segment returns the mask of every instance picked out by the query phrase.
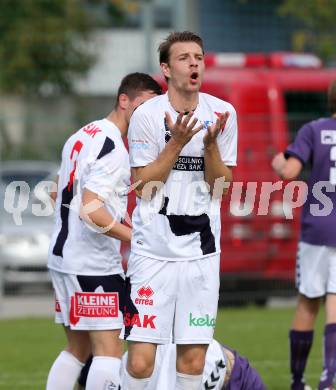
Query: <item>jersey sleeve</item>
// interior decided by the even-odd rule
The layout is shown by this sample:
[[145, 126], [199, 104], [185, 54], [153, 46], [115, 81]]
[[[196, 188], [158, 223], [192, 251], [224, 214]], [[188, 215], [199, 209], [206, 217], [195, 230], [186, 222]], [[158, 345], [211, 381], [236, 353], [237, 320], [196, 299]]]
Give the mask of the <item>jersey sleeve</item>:
[[98, 195], [105, 200], [111, 199], [113, 196], [113, 192], [117, 186], [118, 182], [123, 179], [123, 175], [127, 175], [126, 169], [123, 165], [124, 160], [116, 148], [113, 141], [109, 140], [114, 144], [109, 148], [112, 149], [103, 154], [101, 153], [90, 162], [88, 173], [85, 177], [85, 181], [82, 186]]
[[227, 166], [237, 166], [237, 142], [238, 134], [237, 121], [237, 117], [235, 109], [231, 105], [230, 115], [223, 131], [218, 135], [217, 140], [218, 145], [222, 160]]
[[285, 152], [285, 158], [294, 157], [301, 161], [303, 165], [308, 162], [311, 156], [313, 149], [313, 135], [312, 128], [310, 124], [306, 124], [300, 129], [293, 143], [288, 146]]
[[159, 146], [158, 141], [155, 136], [154, 124], [140, 107], [139, 109], [135, 111], [131, 118], [128, 133], [128, 139], [130, 159], [130, 163], [131, 167], [140, 167], [145, 166], [154, 161], [159, 156]]
[[228, 382], [224, 390], [235, 390], [239, 389], [254, 390], [267, 390], [259, 374], [256, 369], [251, 366], [249, 362], [246, 358], [239, 355], [238, 352], [231, 350], [234, 355], [234, 364], [231, 372], [231, 376], [228, 378]]

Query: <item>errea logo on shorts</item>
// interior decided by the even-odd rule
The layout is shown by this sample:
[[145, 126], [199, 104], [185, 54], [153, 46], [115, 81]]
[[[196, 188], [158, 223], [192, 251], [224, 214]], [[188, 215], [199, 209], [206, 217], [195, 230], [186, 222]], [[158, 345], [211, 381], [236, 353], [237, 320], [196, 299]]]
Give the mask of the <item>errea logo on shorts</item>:
[[147, 287], [142, 287], [137, 291], [139, 298], [138, 296], [135, 300], [135, 304], [144, 305], [153, 305], [153, 299], [148, 299], [153, 296], [154, 292], [150, 286], [145, 286]]
[[118, 293], [89, 293], [75, 292], [75, 298], [74, 313], [75, 317], [118, 317], [118, 310], [119, 306], [118, 297]]
[[193, 317], [193, 313], [189, 313], [189, 326], [204, 327], [202, 326], [212, 327], [214, 328], [216, 324], [216, 319], [214, 318], [209, 318], [211, 317], [207, 314], [206, 313], [205, 317]]

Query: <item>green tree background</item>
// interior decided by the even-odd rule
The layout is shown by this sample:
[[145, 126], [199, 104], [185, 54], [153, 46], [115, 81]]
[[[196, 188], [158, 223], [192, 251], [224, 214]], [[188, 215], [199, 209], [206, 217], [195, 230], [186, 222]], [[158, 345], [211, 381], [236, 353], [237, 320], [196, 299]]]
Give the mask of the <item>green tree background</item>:
[[336, 0], [284, 0], [279, 8], [279, 13], [284, 17], [291, 17], [298, 21], [298, 27], [294, 32], [292, 38], [293, 49], [299, 51], [309, 51], [317, 53], [323, 59], [328, 62], [335, 61], [336, 53]]
[[1, 0], [0, 25], [1, 42], [0, 47], [0, 89], [1, 93], [18, 94], [38, 94], [44, 88], [57, 91], [68, 92], [72, 91], [73, 81], [77, 76], [85, 74], [93, 63], [93, 57], [88, 50], [87, 45], [89, 34], [93, 26], [80, 1], [72, 0]]
[[[75, 108], [80, 106], [74, 87], [76, 80], [86, 74], [95, 62], [95, 50], [90, 43], [91, 34], [98, 28], [116, 26], [122, 24], [126, 14], [131, 11], [133, 2], [125, 0], [0, 0], [0, 11], [0, 156], [4, 159], [28, 158], [47, 159], [57, 156], [72, 124], [54, 126], [54, 131], [47, 138], [47, 142], [43, 139], [34, 140], [34, 119], [37, 115], [34, 108], [39, 104], [39, 99], [51, 99], [50, 104], [54, 104], [53, 99], [73, 99], [69, 101]], [[18, 125], [23, 133], [23, 142], [18, 143], [13, 141], [12, 136], [13, 123]], [[40, 121], [47, 121], [45, 117]], [[36, 146], [39, 141], [40, 147]]]

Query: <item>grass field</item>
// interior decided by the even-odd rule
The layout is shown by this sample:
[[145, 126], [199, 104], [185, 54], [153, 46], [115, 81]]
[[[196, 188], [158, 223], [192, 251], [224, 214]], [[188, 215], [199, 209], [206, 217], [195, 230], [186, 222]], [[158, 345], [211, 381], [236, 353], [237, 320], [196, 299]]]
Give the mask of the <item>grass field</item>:
[[[291, 321], [293, 309], [289, 308], [265, 309], [253, 307], [236, 309], [223, 309], [219, 311], [216, 332], [216, 338], [237, 349], [243, 355], [247, 356], [252, 364], [257, 368], [269, 390], [289, 390], [288, 357], [288, 327]], [[40, 390], [44, 389], [47, 373], [55, 357], [61, 349], [65, 341], [61, 327], [54, 324], [51, 319], [24, 319], [20, 320], [0, 320], [0, 327], [1, 340], [0, 347], [0, 389], [29, 389]], [[316, 330], [314, 343], [311, 353], [306, 376], [307, 382], [316, 387], [321, 369], [321, 361], [323, 322], [324, 313], [320, 313], [318, 325]]]

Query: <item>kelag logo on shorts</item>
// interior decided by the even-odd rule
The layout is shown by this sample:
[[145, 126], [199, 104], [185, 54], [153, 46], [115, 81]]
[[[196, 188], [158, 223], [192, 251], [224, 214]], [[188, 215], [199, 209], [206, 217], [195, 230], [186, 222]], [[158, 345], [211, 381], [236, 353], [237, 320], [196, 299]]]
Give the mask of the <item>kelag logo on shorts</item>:
[[75, 317], [118, 317], [118, 310], [119, 306], [118, 299], [118, 293], [81, 293], [75, 292], [75, 302], [74, 313]]
[[214, 318], [210, 318], [208, 314], [205, 315], [205, 317], [193, 317], [193, 313], [189, 313], [189, 326], [203, 327], [204, 326], [211, 327], [215, 327], [216, 323], [216, 319]]

